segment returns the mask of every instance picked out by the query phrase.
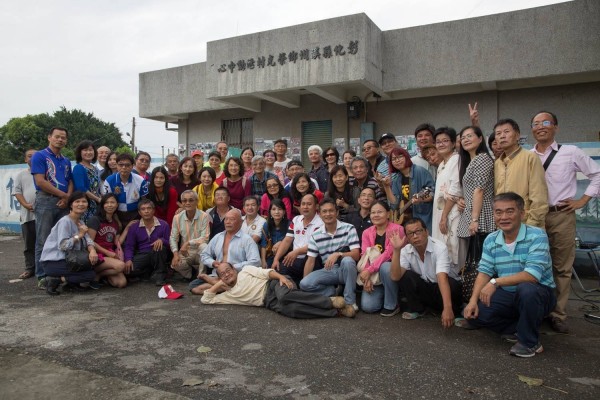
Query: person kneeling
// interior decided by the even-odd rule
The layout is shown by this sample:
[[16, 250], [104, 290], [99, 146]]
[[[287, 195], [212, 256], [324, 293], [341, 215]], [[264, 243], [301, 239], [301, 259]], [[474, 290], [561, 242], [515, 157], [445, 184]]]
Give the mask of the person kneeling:
[[205, 290], [201, 299], [202, 304], [231, 304], [263, 307], [292, 318], [303, 318], [335, 317], [339, 314], [352, 318], [356, 314], [352, 306], [347, 306], [341, 297], [328, 297], [316, 294], [304, 292], [297, 289], [291, 280], [272, 269], [264, 269], [248, 265], [239, 272], [230, 264], [222, 261], [216, 268], [219, 279], [209, 288]]
[[478, 273], [470, 300], [463, 313], [468, 322], [465, 327], [486, 327], [501, 334], [504, 340], [515, 343], [508, 353], [520, 357], [532, 357], [544, 350], [539, 340], [539, 329], [544, 318], [554, 309], [556, 302], [548, 238], [543, 229], [521, 223], [525, 215], [524, 199], [516, 193], [508, 192], [495, 196], [493, 207], [495, 222], [499, 230], [489, 234], [484, 243], [482, 257], [478, 269]]

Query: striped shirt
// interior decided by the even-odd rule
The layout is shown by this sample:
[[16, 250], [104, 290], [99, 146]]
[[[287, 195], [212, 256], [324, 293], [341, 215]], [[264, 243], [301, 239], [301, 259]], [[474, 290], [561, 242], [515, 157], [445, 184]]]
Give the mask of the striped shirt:
[[191, 244], [198, 244], [198, 239], [204, 239], [204, 243], [208, 244], [210, 232], [209, 218], [207, 214], [200, 210], [196, 210], [195, 214], [192, 220], [188, 219], [186, 211], [181, 212], [174, 217], [170, 237], [170, 247], [172, 252], [177, 252], [179, 249], [179, 243], [183, 244], [191, 241]]
[[360, 248], [360, 243], [354, 226], [350, 224], [342, 222], [338, 220], [337, 223], [335, 233], [331, 234], [326, 231], [326, 226], [324, 225], [313, 233], [309, 240], [307, 256], [312, 257], [322, 256], [320, 257], [325, 260], [333, 253], [340, 251], [340, 249], [345, 248], [343, 251], [347, 251]]
[[[544, 230], [522, 223], [513, 248], [505, 243], [503, 232], [498, 230], [488, 235], [483, 246], [483, 252], [478, 271], [491, 277], [496, 276], [500, 277], [509, 276], [524, 271], [530, 274], [542, 285], [554, 288], [555, 284], [553, 278], [548, 238]], [[502, 286], [504, 290], [515, 292], [516, 286]]]
[[142, 176], [131, 173], [127, 182], [122, 183], [120, 173], [115, 173], [107, 178], [104, 183], [105, 193], [113, 193], [117, 196], [118, 202], [118, 210], [125, 212], [138, 210], [138, 203], [141, 197], [148, 194], [148, 182]]

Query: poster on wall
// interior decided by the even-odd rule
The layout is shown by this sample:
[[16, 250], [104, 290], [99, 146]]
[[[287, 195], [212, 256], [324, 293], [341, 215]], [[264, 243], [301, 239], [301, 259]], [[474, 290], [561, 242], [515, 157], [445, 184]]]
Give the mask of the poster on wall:
[[350, 148], [349, 149], [354, 151], [357, 155], [361, 154], [360, 142], [360, 138], [350, 138], [349, 146]]
[[262, 154], [266, 150], [264, 140], [263, 138], [259, 138], [257, 137], [254, 142], [254, 148], [255, 154]]
[[291, 138], [287, 138], [288, 142], [288, 148], [287, 157], [296, 160], [302, 160], [301, 147], [301, 138], [299, 137], [289, 137]]
[[396, 138], [401, 147], [407, 150], [411, 156], [415, 156], [418, 152], [416, 141], [415, 137], [411, 135], [402, 135], [400, 136], [396, 136]]
[[343, 154], [346, 149], [346, 139], [344, 138], [334, 138], [334, 146], [337, 150], [341, 157], [342, 153]]

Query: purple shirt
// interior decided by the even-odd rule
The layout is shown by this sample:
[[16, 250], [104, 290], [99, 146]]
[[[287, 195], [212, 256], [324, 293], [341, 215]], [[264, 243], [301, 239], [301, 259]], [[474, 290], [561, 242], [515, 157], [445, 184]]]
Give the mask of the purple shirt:
[[578, 147], [571, 145], [561, 145], [560, 150], [555, 140], [543, 153], [537, 152], [537, 145], [531, 150], [540, 157], [540, 159], [543, 165], [553, 149], [558, 151], [545, 172], [548, 189], [548, 204], [553, 207], [564, 200], [575, 198], [577, 189], [577, 173], [581, 171], [590, 181], [590, 183], [585, 191], [585, 195], [592, 197], [600, 197], [600, 166], [591, 157], [586, 154]]
[[133, 259], [134, 254], [152, 251], [152, 246], [155, 241], [161, 239], [164, 247], [169, 248], [170, 227], [165, 221], [154, 217], [154, 225], [151, 234], [149, 235], [142, 219], [138, 224], [133, 224], [129, 229], [125, 243], [124, 254], [125, 261], [129, 261]]

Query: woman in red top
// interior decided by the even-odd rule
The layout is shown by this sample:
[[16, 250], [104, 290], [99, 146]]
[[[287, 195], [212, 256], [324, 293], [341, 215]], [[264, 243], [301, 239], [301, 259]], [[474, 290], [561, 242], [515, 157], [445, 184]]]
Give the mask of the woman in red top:
[[208, 162], [209, 166], [215, 171], [216, 178], [215, 179], [215, 183], [220, 186], [223, 181], [226, 177], [224, 172], [221, 167], [222, 160], [221, 155], [218, 151], [213, 151], [209, 153]]
[[182, 159], [179, 165], [178, 171], [178, 175], [171, 178], [171, 183], [176, 191], [178, 196], [177, 201], [179, 208], [183, 209], [180, 199], [181, 194], [186, 190], [191, 190], [198, 185], [199, 181], [197, 175], [197, 166], [193, 158], [188, 156]]
[[228, 189], [230, 196], [230, 206], [234, 207], [240, 210], [243, 208], [243, 200], [245, 197], [250, 195], [251, 185], [248, 179], [244, 175], [244, 166], [240, 158], [234, 157], [230, 157], [225, 164], [225, 173], [226, 177], [220, 185]]
[[295, 216], [300, 215], [300, 204], [303, 197], [307, 194], [313, 194], [317, 197], [319, 204], [324, 196], [320, 190], [316, 189], [314, 184], [307, 173], [300, 173], [293, 178], [291, 185], [291, 193], [293, 201], [293, 215]]
[[[88, 234], [93, 241], [98, 255], [98, 263], [93, 267], [96, 274], [95, 283], [90, 285], [98, 285], [98, 281], [102, 278], [106, 278], [109, 284], [114, 287], [123, 288], [128, 284], [124, 274], [125, 264], [122, 259], [123, 253], [121, 247], [122, 242], [120, 233], [121, 229], [121, 224], [116, 213], [118, 206], [118, 201], [115, 194], [110, 193], [102, 196], [98, 209], [97, 215], [92, 217], [88, 221]], [[132, 221], [134, 224], [138, 221]], [[126, 232], [122, 234], [125, 236]]]
[[280, 199], [284, 204], [286, 208], [286, 212], [288, 220], [291, 220], [293, 218], [292, 211], [292, 201], [290, 196], [283, 186], [278, 178], [274, 177], [269, 177], [266, 182], [266, 186], [267, 192], [263, 194], [261, 199], [260, 212], [261, 216], [268, 218], [269, 214], [271, 200], [276, 199]]
[[148, 189], [148, 193], [145, 197], [151, 200], [155, 205], [155, 216], [171, 225], [175, 214], [178, 208], [177, 202], [178, 196], [176, 189], [171, 186], [171, 183], [168, 178], [168, 173], [164, 167], [160, 166], [153, 169]]

